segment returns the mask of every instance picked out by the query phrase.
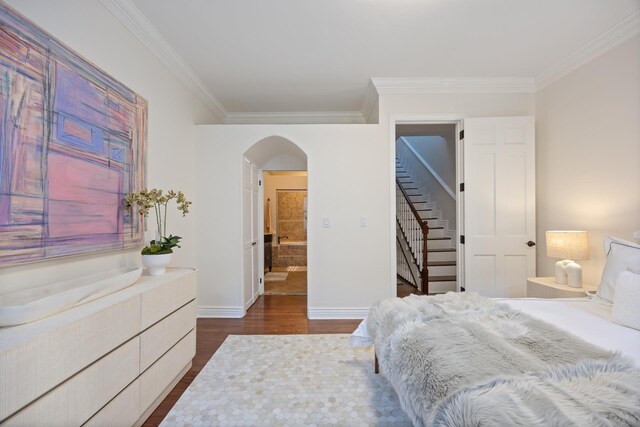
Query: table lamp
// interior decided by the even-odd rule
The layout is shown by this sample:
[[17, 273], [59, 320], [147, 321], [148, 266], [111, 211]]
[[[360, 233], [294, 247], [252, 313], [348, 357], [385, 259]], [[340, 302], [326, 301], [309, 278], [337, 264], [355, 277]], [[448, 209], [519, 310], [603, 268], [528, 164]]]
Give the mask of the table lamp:
[[586, 231], [546, 231], [546, 239], [547, 255], [552, 258], [558, 258], [562, 259], [555, 264], [555, 280], [557, 284], [566, 284], [572, 287], [582, 288], [582, 267], [574, 260], [584, 260], [589, 259], [589, 255], [588, 236]]

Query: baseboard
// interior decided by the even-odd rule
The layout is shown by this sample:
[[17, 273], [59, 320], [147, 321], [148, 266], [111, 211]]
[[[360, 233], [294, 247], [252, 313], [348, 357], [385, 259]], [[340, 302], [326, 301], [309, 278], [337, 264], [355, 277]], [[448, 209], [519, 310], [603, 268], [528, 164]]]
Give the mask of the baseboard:
[[308, 308], [307, 314], [309, 319], [317, 320], [318, 319], [364, 319], [367, 315], [369, 311], [369, 308], [355, 307], [357, 308]]
[[240, 318], [244, 317], [245, 313], [242, 307], [238, 307], [228, 306], [224, 307], [218, 306], [201, 306], [197, 308], [197, 318]]

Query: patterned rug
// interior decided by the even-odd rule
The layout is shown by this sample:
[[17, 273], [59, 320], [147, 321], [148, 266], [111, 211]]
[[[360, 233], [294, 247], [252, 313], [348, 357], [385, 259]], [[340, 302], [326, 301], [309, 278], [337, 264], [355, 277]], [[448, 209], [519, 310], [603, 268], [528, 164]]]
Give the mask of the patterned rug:
[[409, 422], [401, 408], [395, 393], [386, 379], [373, 371], [373, 352], [371, 347], [353, 347], [348, 344], [348, 335], [280, 335], [236, 336], [230, 335], [171, 410], [161, 425], [166, 426], [309, 426], [314, 425], [365, 426], [410, 426]]

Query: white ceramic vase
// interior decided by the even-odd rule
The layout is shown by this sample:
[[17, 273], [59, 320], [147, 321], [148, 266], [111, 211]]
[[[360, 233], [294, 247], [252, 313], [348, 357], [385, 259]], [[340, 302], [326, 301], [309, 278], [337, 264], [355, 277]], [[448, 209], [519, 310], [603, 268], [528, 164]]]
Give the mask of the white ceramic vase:
[[170, 254], [150, 255], [142, 255], [142, 261], [143, 265], [147, 267], [149, 271], [149, 275], [154, 276], [158, 276], [164, 274], [168, 265], [171, 261], [172, 255], [170, 252]]

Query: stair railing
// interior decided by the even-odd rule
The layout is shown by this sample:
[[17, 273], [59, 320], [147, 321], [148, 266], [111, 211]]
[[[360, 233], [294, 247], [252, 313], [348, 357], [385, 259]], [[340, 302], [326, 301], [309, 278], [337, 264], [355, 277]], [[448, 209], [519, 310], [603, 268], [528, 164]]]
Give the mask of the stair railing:
[[427, 248], [427, 242], [429, 230], [428, 223], [422, 219], [406, 191], [402, 186], [398, 178], [396, 178], [396, 211], [397, 221], [404, 235], [404, 237], [413, 255], [413, 260], [416, 264], [420, 273], [421, 279], [420, 289], [424, 294], [428, 294], [428, 287]]
[[[416, 288], [420, 288], [421, 282], [414, 271], [415, 262], [411, 253], [407, 254], [408, 248], [406, 251], [401, 241], [404, 241], [404, 236], [397, 235], [396, 241], [397, 257], [397, 276], [407, 283]], [[398, 230], [400, 234], [403, 231]]]

